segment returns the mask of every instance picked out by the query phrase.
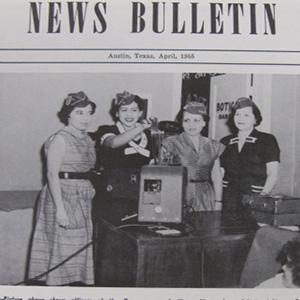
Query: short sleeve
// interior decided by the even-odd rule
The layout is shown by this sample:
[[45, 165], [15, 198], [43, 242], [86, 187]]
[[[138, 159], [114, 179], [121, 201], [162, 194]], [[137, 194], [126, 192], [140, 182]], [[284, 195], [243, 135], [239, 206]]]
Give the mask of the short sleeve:
[[221, 137], [220, 143], [224, 145], [225, 145], [225, 149], [229, 144], [231, 139], [237, 136], [232, 135], [228, 135], [226, 136], [222, 138]]
[[115, 136], [115, 134], [111, 133], [107, 133], [103, 135], [102, 136], [100, 139], [100, 145], [102, 145], [105, 139], [110, 136]]
[[214, 160], [220, 157], [223, 152], [225, 149], [226, 148], [225, 145], [216, 140], [211, 140], [211, 142], [210, 142], [213, 154], [213, 158]]
[[269, 134], [268, 134], [264, 140], [263, 146], [265, 151], [264, 155], [265, 157], [265, 161], [266, 163], [276, 161], [280, 162], [280, 149], [278, 143], [276, 139], [273, 135]]
[[96, 132], [92, 134], [91, 135], [92, 139], [94, 139], [96, 144], [98, 147], [102, 145], [105, 139], [109, 136], [115, 136], [116, 134], [114, 126], [106, 125], [102, 125], [104, 126], [100, 126]]

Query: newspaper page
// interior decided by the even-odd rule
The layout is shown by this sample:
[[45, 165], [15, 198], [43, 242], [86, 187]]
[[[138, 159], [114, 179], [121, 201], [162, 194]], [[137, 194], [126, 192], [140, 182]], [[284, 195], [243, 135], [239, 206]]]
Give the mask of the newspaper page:
[[[227, 0], [166, 0], [162, 1], [104, 0], [68, 1], [0, 0], [0, 101], [1, 105], [0, 122], [1, 153], [0, 158], [1, 231], [0, 299], [9, 300], [210, 300], [298, 300], [299, 290], [289, 288], [257, 289], [234, 286], [219, 286], [218, 275], [225, 271], [220, 264], [212, 288], [204, 285], [182, 287], [176, 284], [165, 286], [158, 284], [151, 285], [149, 281], [137, 287], [133, 285], [112, 287], [102, 286], [85, 287], [53, 286], [27, 286], [24, 282], [28, 269], [29, 250], [35, 212], [35, 204], [44, 183], [43, 172], [42, 148], [45, 141], [63, 126], [56, 115], [68, 93], [83, 92], [98, 105], [89, 129], [92, 133], [101, 125], [114, 123], [109, 113], [112, 99], [119, 93], [127, 91], [147, 100], [147, 117], [156, 117], [159, 121], [166, 120], [173, 121], [178, 111], [188, 98], [203, 96], [209, 100], [209, 122], [206, 129], [209, 137], [218, 140], [230, 133], [226, 123], [232, 106], [239, 97], [251, 97], [259, 107], [263, 116], [263, 121], [258, 129], [275, 135], [279, 142], [281, 153], [281, 161], [275, 192], [283, 194], [300, 196], [299, 162], [300, 64], [300, 2], [296, 0], [253, 0], [249, 1]], [[257, 276], [268, 267], [260, 263]], [[185, 270], [177, 270], [174, 277], [182, 277]], [[298, 233], [288, 229], [287, 236]]]

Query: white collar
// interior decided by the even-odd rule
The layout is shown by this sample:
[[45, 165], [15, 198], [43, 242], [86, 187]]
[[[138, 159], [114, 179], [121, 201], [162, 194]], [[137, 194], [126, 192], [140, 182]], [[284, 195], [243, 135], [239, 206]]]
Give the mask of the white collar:
[[[146, 157], [150, 157], [150, 151], [144, 148], [147, 146], [148, 142], [148, 140], [146, 134], [143, 132], [141, 132], [141, 140], [139, 144], [136, 144], [133, 140], [128, 143], [131, 147], [125, 148], [124, 152], [125, 154], [126, 155], [138, 153]], [[123, 126], [119, 120], [116, 124], [116, 125], [118, 129], [121, 134], [126, 132], [125, 128]]]

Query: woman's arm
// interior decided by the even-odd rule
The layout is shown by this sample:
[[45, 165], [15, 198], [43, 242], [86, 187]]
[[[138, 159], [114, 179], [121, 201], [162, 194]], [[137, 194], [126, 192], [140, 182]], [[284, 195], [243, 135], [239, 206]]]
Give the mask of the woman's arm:
[[57, 134], [50, 143], [47, 155], [47, 176], [49, 188], [50, 192], [55, 204], [56, 208], [56, 221], [58, 225], [64, 227], [68, 227], [69, 223], [69, 219], [64, 207], [62, 200], [60, 181], [58, 174], [65, 151], [66, 147], [65, 141], [63, 137]]
[[222, 189], [223, 191], [222, 182], [222, 177], [220, 165], [220, 160], [221, 159], [217, 158], [214, 163], [211, 174], [212, 182], [215, 194], [215, 210], [221, 210], [222, 206]]
[[266, 168], [267, 178], [263, 189], [262, 194], [270, 194], [275, 185], [277, 180], [278, 174], [278, 170], [279, 162], [277, 161], [274, 161], [266, 163]]
[[105, 147], [112, 148], [118, 148], [125, 145], [131, 141], [142, 132], [146, 129], [150, 128], [152, 123], [145, 120], [141, 124], [123, 133], [113, 136], [109, 136], [104, 140], [103, 144]]

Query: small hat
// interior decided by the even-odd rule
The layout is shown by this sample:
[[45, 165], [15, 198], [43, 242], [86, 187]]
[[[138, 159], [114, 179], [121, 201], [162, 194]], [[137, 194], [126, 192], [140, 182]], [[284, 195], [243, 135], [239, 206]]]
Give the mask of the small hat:
[[183, 110], [187, 112], [192, 114], [196, 114], [207, 115], [207, 111], [206, 107], [203, 103], [199, 102], [191, 101], [193, 102], [190, 102], [183, 107]]
[[64, 105], [67, 106], [73, 106], [73, 107], [80, 103], [81, 106], [85, 106], [82, 104], [86, 104], [84, 103], [85, 101], [87, 105], [88, 104], [91, 102], [84, 92], [82, 91], [81, 91], [77, 93], [72, 93], [68, 94], [67, 98], [64, 101]]
[[237, 100], [234, 107], [235, 110], [247, 107], [252, 107], [256, 106], [255, 103], [249, 98], [244, 97], [237, 99]]
[[122, 92], [124, 93], [119, 93], [117, 94], [115, 100], [114, 98], [114, 103], [116, 106], [127, 105], [128, 105], [135, 101], [137, 96], [126, 91]]

